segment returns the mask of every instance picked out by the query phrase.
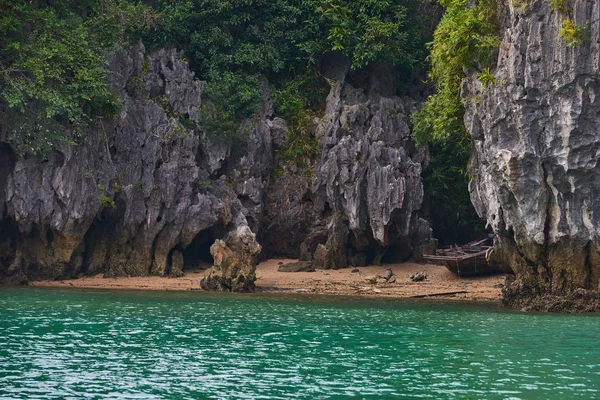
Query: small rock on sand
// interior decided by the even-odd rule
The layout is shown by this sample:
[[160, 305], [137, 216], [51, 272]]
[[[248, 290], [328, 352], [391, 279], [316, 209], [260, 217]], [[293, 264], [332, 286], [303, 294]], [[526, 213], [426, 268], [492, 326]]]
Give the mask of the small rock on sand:
[[388, 268], [384, 274], [381, 276], [386, 279], [386, 281], [388, 280], [394, 275], [391, 269]]
[[418, 272], [413, 274], [408, 278], [412, 281], [415, 282], [419, 282], [423, 281], [427, 279], [427, 274], [424, 272]]

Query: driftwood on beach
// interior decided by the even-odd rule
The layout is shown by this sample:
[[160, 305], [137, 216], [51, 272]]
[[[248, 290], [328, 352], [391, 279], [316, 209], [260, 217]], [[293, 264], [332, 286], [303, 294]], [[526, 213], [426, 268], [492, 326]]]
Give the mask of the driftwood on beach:
[[447, 296], [451, 296], [459, 294], [465, 294], [469, 292], [467, 291], [453, 291], [451, 292], [433, 293], [427, 294], [410, 296], [409, 298], [423, 298], [432, 297]]

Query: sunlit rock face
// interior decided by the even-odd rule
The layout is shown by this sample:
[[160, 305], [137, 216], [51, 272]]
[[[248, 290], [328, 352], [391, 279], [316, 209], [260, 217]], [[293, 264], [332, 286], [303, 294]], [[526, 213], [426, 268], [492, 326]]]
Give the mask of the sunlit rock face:
[[[463, 93], [467, 106], [465, 121], [474, 143], [471, 167], [471, 198], [480, 216], [484, 217], [497, 235], [490, 259], [515, 273], [515, 280], [505, 288], [505, 302], [510, 305], [535, 309], [597, 309], [600, 278], [600, 170], [597, 165], [600, 157], [600, 64], [600, 6], [598, 2], [574, 0], [572, 11], [565, 15], [551, 10], [549, 1], [539, 0], [524, 4], [505, 1], [501, 8], [502, 39], [494, 72], [496, 81], [484, 88], [474, 74], [464, 82]], [[581, 43], [567, 43], [559, 34], [564, 18], [569, 18], [582, 27]]]

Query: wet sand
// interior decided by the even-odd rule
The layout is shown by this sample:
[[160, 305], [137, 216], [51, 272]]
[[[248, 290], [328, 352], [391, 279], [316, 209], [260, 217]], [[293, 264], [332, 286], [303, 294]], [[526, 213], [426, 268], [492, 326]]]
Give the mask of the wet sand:
[[[266, 293], [322, 294], [327, 295], [356, 296], [391, 298], [425, 298], [448, 299], [471, 301], [499, 301], [501, 297], [501, 288], [506, 276], [501, 274], [482, 277], [458, 278], [444, 267], [438, 265], [407, 263], [360, 267], [359, 273], [351, 272], [355, 268], [349, 268], [338, 270], [319, 270], [315, 272], [304, 272], [286, 273], [277, 271], [279, 264], [294, 261], [283, 259], [270, 259], [258, 265], [257, 270], [256, 291]], [[142, 277], [105, 278], [101, 275], [70, 280], [44, 281], [29, 282], [31, 286], [46, 287], [71, 287], [76, 288], [183, 291], [199, 290], [199, 282], [206, 272], [202, 270], [186, 271], [185, 276], [177, 278], [159, 277], [154, 276]], [[382, 274], [390, 267], [396, 278], [396, 283], [371, 284], [364, 278]], [[427, 273], [427, 280], [420, 282], [412, 282], [408, 277], [417, 272]]]

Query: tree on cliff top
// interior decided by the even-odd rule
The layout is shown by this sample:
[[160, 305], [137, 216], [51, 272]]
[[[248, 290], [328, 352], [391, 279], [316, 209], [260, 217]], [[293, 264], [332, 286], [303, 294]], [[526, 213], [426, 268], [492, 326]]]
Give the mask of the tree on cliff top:
[[335, 50], [340, 51], [349, 57], [354, 69], [361, 69], [378, 62], [388, 62], [394, 65], [409, 67], [419, 63], [424, 59], [424, 41], [419, 31], [421, 26], [417, 10], [420, 0], [242, 0], [232, 1], [210, 0], [191, 0], [185, 1], [157, 0], [153, 5], [161, 15], [160, 24], [145, 39], [152, 47], [176, 46], [184, 50], [197, 77], [208, 81], [207, 93], [221, 104], [224, 112], [232, 116], [248, 116], [256, 109], [259, 98], [257, 81], [259, 75], [265, 75], [276, 85], [295, 78], [303, 80], [307, 71], [315, 71], [324, 52]]
[[[294, 78], [306, 83], [306, 71], [314, 73], [322, 53], [332, 50], [342, 51], [351, 59], [353, 68], [358, 69], [383, 61], [402, 67], [409, 67], [423, 60], [423, 43], [417, 10], [420, 0], [157, 0], [142, 2], [131, 0], [0, 0], [0, 111], [14, 142], [19, 143], [24, 151], [38, 153], [64, 141], [72, 142], [95, 118], [115, 116], [119, 103], [107, 87], [103, 53], [117, 42], [140, 39], [152, 46], [175, 46], [184, 50], [198, 78], [209, 81], [206, 92], [228, 119], [251, 115], [259, 101], [258, 75], [267, 75], [271, 82], [282, 84]], [[316, 88], [299, 91], [311, 95]], [[71, 133], [65, 134], [65, 125]], [[150, 33], [145, 29], [154, 26]]]
[[114, 0], [62, 0], [52, 1], [0, 0], [0, 128], [21, 152], [42, 153], [62, 142], [73, 142], [95, 118], [116, 116], [119, 106], [118, 101], [108, 88], [106, 81], [105, 59], [102, 52], [113, 45], [117, 40], [123, 40], [129, 33], [148, 25], [155, 18], [147, 7], [137, 4]]

